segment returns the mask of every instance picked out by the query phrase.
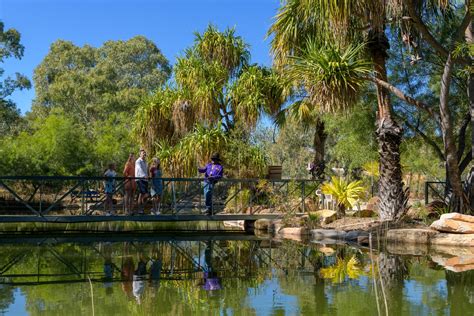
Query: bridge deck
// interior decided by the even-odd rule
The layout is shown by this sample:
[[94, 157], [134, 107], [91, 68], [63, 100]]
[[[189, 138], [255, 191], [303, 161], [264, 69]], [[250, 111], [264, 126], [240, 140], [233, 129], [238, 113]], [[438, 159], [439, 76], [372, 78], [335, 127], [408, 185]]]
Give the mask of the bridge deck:
[[[119, 215], [115, 216], [71, 215], [46, 215], [42, 216], [30, 215], [10, 215], [0, 216], [0, 223], [40, 222], [63, 223], [75, 223], [98, 222], [121, 222], [125, 221], [146, 222], [161, 222], [206, 221], [230, 221], [245, 220], [252, 221], [260, 219], [277, 219], [283, 216], [280, 214], [260, 214], [256, 215], [234, 214], [201, 215], [187, 214], [185, 215], [143, 215], [125, 216]], [[297, 216], [302, 214], [294, 214]]]

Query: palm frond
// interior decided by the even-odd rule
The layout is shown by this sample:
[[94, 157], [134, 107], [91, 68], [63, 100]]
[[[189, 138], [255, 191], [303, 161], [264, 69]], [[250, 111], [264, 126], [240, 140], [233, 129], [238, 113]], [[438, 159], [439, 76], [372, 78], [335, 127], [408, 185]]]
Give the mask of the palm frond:
[[301, 56], [297, 56], [293, 57], [288, 69], [288, 76], [296, 83], [305, 87], [309, 93], [312, 103], [318, 106], [323, 112], [335, 112], [348, 110], [356, 103], [360, 92], [365, 82], [365, 77], [372, 71], [371, 62], [361, 58], [361, 53], [364, 48], [362, 44], [354, 46], [351, 45], [344, 49], [331, 44], [321, 48], [315, 43], [310, 41]]

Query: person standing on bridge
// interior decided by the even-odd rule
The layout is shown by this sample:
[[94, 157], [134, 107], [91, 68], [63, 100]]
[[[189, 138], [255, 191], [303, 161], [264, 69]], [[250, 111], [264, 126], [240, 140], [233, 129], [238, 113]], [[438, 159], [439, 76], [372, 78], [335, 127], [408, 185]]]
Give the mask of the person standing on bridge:
[[219, 153], [214, 153], [211, 157], [211, 162], [206, 165], [206, 166], [202, 168], [198, 168], [198, 171], [205, 174], [204, 187], [204, 193], [206, 209], [206, 214], [211, 215], [213, 211], [213, 204], [212, 199], [213, 191], [214, 187], [218, 180], [223, 177], [223, 166], [221, 165], [221, 161]]
[[106, 178], [104, 182], [104, 189], [106, 196], [106, 198], [104, 204], [104, 209], [106, 213], [107, 216], [115, 215], [115, 213], [113, 207], [113, 196], [115, 192], [115, 184], [116, 186], [115, 178], [117, 174], [115, 170], [116, 169], [116, 165], [114, 163], [110, 163], [108, 168], [105, 172], [103, 176]]
[[148, 168], [146, 160], [146, 151], [141, 148], [139, 156], [135, 163], [135, 176], [139, 193], [138, 200], [138, 205], [139, 209], [138, 214], [143, 215], [144, 213], [144, 209], [148, 196], [148, 181], [149, 177], [148, 172]]
[[125, 178], [124, 185], [124, 210], [127, 215], [131, 215], [133, 211], [133, 205], [136, 189], [136, 181], [132, 179], [135, 177], [135, 155], [132, 153], [130, 153], [129, 157], [124, 167], [123, 174]]
[[156, 157], [152, 159], [152, 163], [149, 172], [151, 179], [151, 190], [150, 190], [153, 206], [153, 215], [160, 215], [160, 203], [163, 190], [162, 174], [161, 169], [160, 160]]

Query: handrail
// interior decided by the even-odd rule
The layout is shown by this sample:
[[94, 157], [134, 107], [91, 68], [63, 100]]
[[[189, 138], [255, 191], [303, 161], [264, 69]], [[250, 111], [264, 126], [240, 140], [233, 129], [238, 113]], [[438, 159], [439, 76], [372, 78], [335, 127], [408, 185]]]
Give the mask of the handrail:
[[[64, 180], [109, 180], [111, 177], [99, 176], [0, 176], [0, 180]], [[318, 180], [306, 179], [278, 179], [256, 178], [229, 178], [223, 177], [218, 181], [233, 182], [254, 182], [258, 181], [281, 182], [314, 182]], [[177, 178], [169, 177], [162, 177], [161, 180], [166, 181], [202, 181], [205, 179], [202, 177], [191, 178], [181, 177]], [[141, 180], [146, 178], [115, 176], [114, 179], [119, 180]]]
[[[0, 188], [11, 198], [4, 199], [4, 206], [0, 205], [1, 215], [14, 215], [27, 213], [42, 217], [55, 211], [55, 217], [68, 208], [75, 215], [100, 215], [105, 206], [107, 196], [104, 191], [104, 183], [113, 179], [116, 183], [114, 189], [115, 211], [119, 210], [120, 204], [125, 213], [143, 213], [144, 205], [140, 205], [133, 200], [130, 205], [124, 203], [128, 189], [124, 190], [124, 186], [134, 180], [152, 180], [151, 178], [90, 176], [0, 176]], [[221, 178], [214, 187], [211, 200], [211, 209], [220, 212], [225, 210], [227, 214], [253, 215], [254, 212], [273, 213], [280, 205], [286, 205], [289, 214], [298, 209], [305, 213], [305, 199], [315, 192], [321, 183], [317, 180], [301, 179]], [[206, 199], [202, 184], [205, 179], [201, 177], [175, 178], [170, 177], [165, 177], [157, 179], [163, 181], [161, 197], [159, 201], [161, 209], [168, 215], [187, 215], [194, 210], [204, 211], [204, 203]], [[97, 192], [96, 196], [89, 196], [89, 192]], [[114, 210], [113, 204], [107, 210]], [[212, 215], [216, 214], [213, 210]]]

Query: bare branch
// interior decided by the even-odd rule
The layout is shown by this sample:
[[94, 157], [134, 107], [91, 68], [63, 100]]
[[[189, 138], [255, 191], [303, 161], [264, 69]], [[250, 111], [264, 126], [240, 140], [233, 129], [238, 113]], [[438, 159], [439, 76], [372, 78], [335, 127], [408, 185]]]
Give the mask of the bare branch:
[[444, 155], [442, 151], [436, 142], [427, 136], [424, 132], [420, 130], [418, 126], [415, 126], [408, 122], [408, 120], [404, 120], [400, 115], [395, 114], [398, 118], [402, 120], [405, 125], [416, 133], [420, 135], [425, 142], [433, 148], [436, 154], [441, 161], [444, 161], [445, 159]]
[[[423, 36], [424, 40], [444, 58], [447, 58], [449, 54], [449, 50], [442, 45], [431, 33], [426, 25], [421, 19], [421, 17], [417, 14], [415, 6], [415, 2], [411, 0], [404, 1], [406, 6], [408, 13], [412, 19], [414, 25], [418, 32], [420, 32]], [[453, 45], [457, 42], [462, 40], [465, 31], [469, 24], [471, 20], [471, 16], [469, 10], [466, 10], [466, 13], [460, 26], [458, 29], [455, 40]], [[457, 58], [452, 61], [466, 65], [471, 65], [471, 60], [464, 58]]]
[[377, 78], [373, 77], [366, 77], [365, 79], [373, 82], [383, 87], [388, 90], [394, 95], [401, 100], [413, 105], [429, 114], [433, 118], [437, 121], [439, 121], [439, 114], [436, 112], [428, 105], [423, 102], [419, 101], [408, 95], [407, 95], [402, 91], [396, 87], [387, 82]]

